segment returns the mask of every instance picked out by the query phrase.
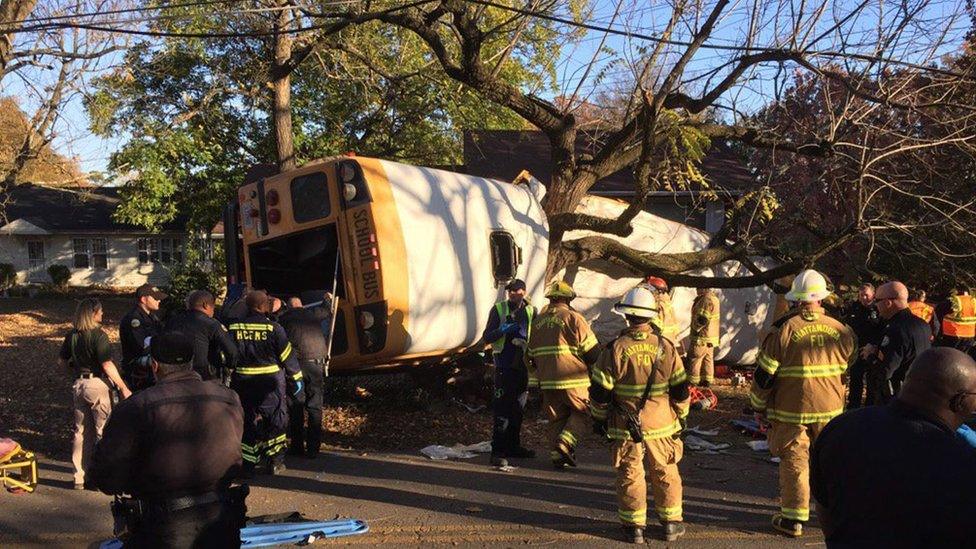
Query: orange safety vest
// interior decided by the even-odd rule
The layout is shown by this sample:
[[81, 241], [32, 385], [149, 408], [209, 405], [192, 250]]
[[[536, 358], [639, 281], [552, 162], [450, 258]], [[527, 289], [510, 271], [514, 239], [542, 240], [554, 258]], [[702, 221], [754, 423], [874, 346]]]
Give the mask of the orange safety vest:
[[922, 301], [913, 301], [908, 304], [909, 310], [916, 316], [928, 323], [930, 322], [934, 314], [935, 308]]
[[976, 301], [971, 295], [959, 295], [950, 297], [950, 303], [952, 306], [952, 311], [944, 316], [942, 323], [942, 331], [944, 335], [959, 338], [972, 338], [976, 337]]

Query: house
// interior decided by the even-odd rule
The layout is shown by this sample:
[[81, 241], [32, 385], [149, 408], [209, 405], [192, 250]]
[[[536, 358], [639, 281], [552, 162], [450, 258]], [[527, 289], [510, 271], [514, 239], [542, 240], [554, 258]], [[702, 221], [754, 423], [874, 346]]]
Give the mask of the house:
[[143, 228], [118, 222], [113, 219], [113, 214], [120, 201], [117, 188], [101, 187], [47, 187], [24, 183], [11, 191], [5, 209], [7, 223], [0, 226], [0, 262], [15, 265], [19, 283], [50, 283], [47, 267], [56, 264], [66, 265], [71, 273], [69, 284], [73, 286], [102, 285], [116, 287], [134, 287], [145, 283], [166, 284], [172, 266], [182, 261], [185, 229], [181, 222], [167, 223], [160, 232], [151, 234]]
[[[707, 193], [701, 188], [677, 192], [667, 191], [652, 192], [648, 198], [645, 210], [661, 217], [713, 233], [724, 223], [726, 201], [733, 200], [756, 185], [756, 181], [743, 162], [725, 142], [715, 142], [700, 166], [714, 193]], [[464, 132], [464, 165], [458, 170], [468, 174], [511, 182], [524, 169], [545, 184], [551, 179], [550, 147], [548, 139], [541, 131], [523, 130], [470, 130]], [[631, 169], [623, 169], [601, 180], [590, 190], [591, 194], [628, 200], [634, 193], [633, 175]], [[576, 146], [578, 154], [592, 152], [595, 142], [600, 136], [599, 132], [581, 132]]]

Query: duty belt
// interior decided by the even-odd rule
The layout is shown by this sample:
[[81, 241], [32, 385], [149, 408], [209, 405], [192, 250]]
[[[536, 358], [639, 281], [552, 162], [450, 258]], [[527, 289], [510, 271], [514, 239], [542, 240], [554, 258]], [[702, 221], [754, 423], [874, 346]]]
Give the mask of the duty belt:
[[301, 363], [319, 365], [324, 365], [328, 363], [328, 359], [322, 358], [315, 358], [313, 359], [301, 359], [300, 362]]
[[218, 502], [222, 499], [217, 492], [209, 492], [202, 494], [170, 499], [154, 500], [139, 500], [141, 508], [144, 513], [160, 512], [169, 513], [184, 510], [189, 508]]

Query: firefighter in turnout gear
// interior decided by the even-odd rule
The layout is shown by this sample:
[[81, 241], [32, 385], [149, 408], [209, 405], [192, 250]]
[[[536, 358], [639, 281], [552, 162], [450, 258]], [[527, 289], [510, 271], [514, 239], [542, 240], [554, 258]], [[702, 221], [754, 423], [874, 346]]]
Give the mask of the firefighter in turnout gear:
[[661, 334], [652, 320], [658, 313], [658, 305], [652, 291], [643, 285], [628, 292], [613, 310], [626, 318], [629, 326], [604, 349], [593, 369], [590, 396], [595, 432], [612, 439], [613, 464], [617, 471], [618, 516], [623, 524], [626, 540], [642, 544], [647, 515], [647, 488], [645, 480], [645, 463], [649, 464], [649, 478], [656, 512], [663, 527], [663, 539], [673, 541], [685, 532], [682, 516], [682, 486], [678, 465], [683, 453], [683, 445], [679, 436], [689, 409], [689, 385], [686, 373], [673, 343]]
[[679, 354], [684, 355], [684, 350], [678, 343], [678, 337], [680, 329], [674, 310], [668, 285], [666, 281], [659, 277], [651, 276], [646, 278], [645, 282], [651, 287], [654, 293], [658, 309], [658, 315], [651, 322], [655, 324], [659, 329], [664, 337], [673, 342], [678, 350]]
[[599, 348], [597, 339], [588, 323], [581, 314], [570, 307], [570, 302], [577, 296], [572, 287], [564, 281], [555, 281], [547, 289], [545, 296], [551, 303], [534, 318], [526, 352], [529, 377], [538, 380], [543, 399], [543, 408], [549, 422], [549, 438], [553, 445], [550, 457], [555, 468], [562, 469], [568, 466], [575, 466], [575, 449], [577, 445], [577, 435], [589, 428], [588, 407], [588, 389], [590, 384], [588, 366], [594, 364], [599, 355]]
[[857, 348], [856, 337], [848, 326], [826, 315], [819, 303], [830, 294], [823, 276], [813, 270], [804, 270], [796, 278], [786, 299], [800, 303], [795, 310], [776, 321], [761, 341], [750, 399], [752, 408], [765, 414], [771, 424], [768, 440], [771, 453], [780, 458], [779, 473], [781, 512], [773, 516], [773, 528], [794, 538], [802, 535], [803, 525], [809, 518], [809, 451], [824, 426], [844, 410], [844, 387], [841, 377], [853, 359]]
[[718, 297], [713, 290], [706, 288], [700, 288], [692, 307], [689, 370], [689, 382], [707, 388], [714, 380], [714, 353], [719, 344], [720, 336], [720, 306]]
[[299, 402], [304, 402], [303, 379], [299, 363], [283, 327], [267, 318], [272, 306], [272, 299], [266, 292], [259, 290], [250, 292], [246, 298], [248, 315], [230, 324], [229, 330], [238, 347], [238, 362], [231, 379], [231, 388], [239, 394], [244, 411], [244, 432], [242, 440], [243, 466], [242, 477], [252, 477], [259, 463], [266, 462], [272, 475], [284, 469], [283, 455], [287, 445], [286, 431], [288, 423], [286, 389]]
[[526, 286], [523, 280], [515, 279], [506, 285], [507, 299], [496, 303], [490, 314], [483, 335], [483, 341], [491, 343], [494, 372], [494, 392], [492, 401], [493, 423], [491, 464], [495, 466], [508, 466], [507, 458], [535, 458], [535, 452], [521, 445], [520, 434], [529, 381], [524, 358], [524, 350], [529, 338], [531, 324], [535, 315], [535, 309], [525, 298]]

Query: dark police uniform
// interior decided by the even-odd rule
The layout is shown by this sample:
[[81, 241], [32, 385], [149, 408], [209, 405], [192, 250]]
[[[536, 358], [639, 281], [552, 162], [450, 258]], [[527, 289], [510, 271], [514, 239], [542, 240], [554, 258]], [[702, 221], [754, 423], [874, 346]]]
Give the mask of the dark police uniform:
[[232, 371], [236, 365], [238, 351], [234, 341], [220, 322], [197, 310], [190, 310], [174, 317], [167, 322], [166, 327], [167, 331], [180, 331], [187, 335], [191, 340], [193, 347], [193, 369], [205, 380], [220, 380], [220, 371], [222, 367]]
[[267, 462], [273, 472], [282, 462], [287, 441], [286, 432], [288, 420], [286, 389], [300, 401], [305, 400], [302, 388], [302, 373], [295, 353], [283, 327], [266, 316], [252, 311], [245, 317], [231, 324], [228, 329], [236, 342], [238, 353], [238, 363], [232, 375], [231, 386], [239, 395], [244, 409], [244, 433], [241, 441], [244, 463], [243, 467], [245, 476], [253, 474], [255, 467], [263, 461]]
[[[130, 536], [124, 540], [126, 547], [239, 547], [245, 512], [243, 497], [228, 489], [231, 481], [238, 473], [242, 462], [240, 442], [243, 430], [243, 412], [237, 394], [218, 384], [205, 382], [188, 368], [164, 377], [155, 385], [122, 402], [114, 409], [95, 452], [89, 477], [96, 487], [108, 494], [130, 494], [138, 501], [134, 505], [136, 516], [129, 524]], [[187, 338], [180, 333], [167, 333], [153, 337], [152, 355], [157, 361], [169, 364], [184, 364], [191, 359], [192, 348]]]
[[931, 347], [931, 330], [926, 322], [913, 314], [906, 308], [896, 313], [887, 323], [879, 349], [879, 361], [870, 374], [875, 376], [880, 389], [875, 404], [886, 404], [897, 394], [909, 368], [919, 354]]
[[876, 406], [843, 414], [829, 423], [815, 441], [811, 454], [811, 486], [813, 496], [821, 506], [820, 520], [828, 548], [868, 548], [973, 547], [973, 517], [976, 513], [976, 451], [939, 419], [896, 399], [887, 406]]
[[[492, 457], [519, 457], [519, 453], [524, 453], [520, 440], [520, 433], [527, 396], [528, 384], [528, 375], [523, 358], [526, 343], [529, 337], [529, 330], [535, 309], [524, 299], [521, 306], [513, 310], [509, 301], [498, 302], [492, 310], [483, 334], [483, 341], [493, 344], [492, 355], [495, 368], [494, 375], [492, 452]], [[507, 333], [501, 329], [506, 324], [512, 327]]]
[[[290, 452], [294, 454], [304, 454], [312, 458], [318, 454], [321, 442], [321, 433], [323, 398], [325, 368], [328, 356], [328, 340], [324, 334], [331, 328], [331, 303], [324, 302], [320, 307], [290, 309], [279, 315], [279, 320], [286, 332], [297, 354], [304, 382], [305, 404], [292, 400], [289, 411], [289, 436], [291, 447]], [[305, 429], [305, 416], [307, 412], [309, 426]]]
[[[850, 305], [842, 319], [844, 323], [851, 327], [857, 337], [858, 345], [863, 346], [868, 344], [879, 345], [884, 326], [883, 321], [874, 305], [866, 307], [856, 300]], [[876, 394], [880, 388], [873, 379], [867, 379], [867, 394], [865, 398], [864, 392], [866, 379], [871, 364], [875, 361], [875, 357], [862, 358], [858, 356], [848, 370], [849, 382], [849, 391], [847, 409], [854, 409], [862, 406], [862, 397], [867, 404], [873, 404], [876, 399]]]
[[144, 312], [138, 305], [121, 319], [119, 331], [122, 354], [122, 374], [130, 389], [134, 392], [152, 385], [152, 376], [149, 364], [149, 350], [145, 343], [146, 338], [158, 335], [163, 329], [160, 320], [152, 314]]

